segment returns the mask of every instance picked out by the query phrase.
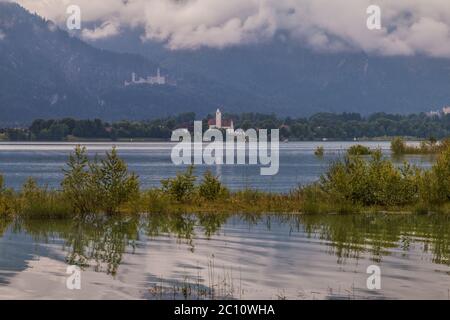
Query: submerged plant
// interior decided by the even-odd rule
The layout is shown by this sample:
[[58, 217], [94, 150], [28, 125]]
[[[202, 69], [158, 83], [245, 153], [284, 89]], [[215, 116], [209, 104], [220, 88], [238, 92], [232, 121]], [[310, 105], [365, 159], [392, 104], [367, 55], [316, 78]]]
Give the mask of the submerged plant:
[[314, 151], [315, 156], [319, 157], [323, 157], [324, 153], [324, 147], [322, 146], [318, 146], [315, 151], [315, 153]]
[[400, 155], [404, 154], [406, 149], [406, 145], [403, 139], [399, 137], [395, 137], [391, 142], [391, 151], [396, 155]]
[[354, 145], [349, 148], [347, 152], [348, 155], [355, 155], [359, 156], [364, 155], [368, 155], [372, 154], [372, 152], [369, 147], [368, 147], [358, 144], [359, 145]]
[[377, 150], [372, 155], [371, 160], [365, 160], [358, 156], [346, 156], [343, 161], [338, 161], [331, 166], [327, 173], [321, 177], [320, 184], [323, 190], [335, 201], [342, 203], [348, 201], [354, 204], [358, 204], [366, 206], [378, 205], [385, 206], [392, 206], [409, 204], [418, 198], [418, 187], [420, 176], [420, 170], [405, 163], [403, 167], [398, 168], [389, 160], [383, 157], [381, 151]]
[[63, 195], [72, 208], [75, 213], [94, 213], [100, 211], [112, 214], [118, 212], [120, 206], [139, 196], [139, 184], [138, 177], [133, 173], [129, 173], [126, 163], [119, 157], [115, 148], [110, 152], [106, 152], [106, 158], [99, 161], [89, 161], [87, 155], [85, 147], [77, 146], [74, 152], [70, 156], [67, 164], [68, 168], [64, 170], [64, 179], [62, 183]]

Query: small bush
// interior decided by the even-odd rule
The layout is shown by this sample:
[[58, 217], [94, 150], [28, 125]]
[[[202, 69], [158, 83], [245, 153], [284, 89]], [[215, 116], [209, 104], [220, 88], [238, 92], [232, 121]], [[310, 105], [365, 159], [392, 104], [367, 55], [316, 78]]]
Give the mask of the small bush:
[[68, 163], [67, 164], [68, 169], [64, 169], [64, 178], [61, 184], [64, 196], [68, 203], [71, 207], [73, 212], [81, 214], [96, 213], [99, 201], [95, 186], [97, 182], [92, 174], [85, 147], [77, 146], [74, 152], [70, 154]]
[[420, 188], [420, 194], [421, 200], [429, 205], [438, 205], [450, 200], [450, 149], [448, 146], [438, 157], [435, 164], [433, 166], [430, 171], [426, 171], [422, 174]]
[[180, 202], [190, 201], [194, 195], [195, 191], [195, 186], [196, 176], [193, 174], [194, 170], [194, 166], [189, 166], [187, 170], [183, 173], [178, 173], [176, 177], [167, 179], [161, 181], [162, 186], [162, 190], [168, 194], [173, 199]]
[[447, 138], [439, 143], [438, 144], [435, 138], [432, 137], [427, 140], [422, 141], [418, 147], [414, 146], [409, 146], [400, 138], [396, 138], [391, 141], [391, 149], [394, 155], [413, 154], [432, 154], [439, 153], [443, 151], [449, 147], [449, 141]]
[[95, 182], [94, 189], [97, 196], [100, 202], [100, 206], [101, 210], [108, 214], [113, 214], [118, 212], [120, 207], [133, 199], [138, 197], [139, 191], [139, 181], [137, 176], [133, 173], [129, 173], [126, 163], [121, 159], [119, 157], [115, 148], [113, 148], [111, 152], [106, 152], [106, 158], [97, 163], [91, 165], [91, 170], [92, 178]]
[[228, 194], [228, 190], [224, 187], [217, 177], [216, 177], [208, 170], [204, 174], [202, 183], [199, 186], [199, 195], [206, 200], [213, 201]]
[[324, 153], [324, 147], [322, 146], [318, 146], [315, 151], [315, 153], [314, 151], [315, 156], [319, 157], [323, 157]]
[[99, 161], [89, 161], [84, 147], [77, 146], [74, 152], [70, 156], [67, 164], [68, 169], [64, 170], [64, 179], [62, 183], [63, 195], [74, 212], [83, 214], [88, 213], [94, 213], [98, 211], [102, 211], [109, 214], [117, 213], [122, 205], [129, 203], [129, 208], [132, 212], [138, 209], [137, 204], [139, 196], [139, 184], [138, 177], [133, 173], [129, 173], [126, 163], [119, 157], [115, 148], [110, 152], [106, 152], [106, 157]]
[[372, 154], [372, 151], [368, 147], [361, 145], [357, 144], [359, 145], [354, 145], [350, 147], [347, 151], [347, 154], [350, 155], [360, 156], [364, 155], [368, 155]]
[[376, 205], [385, 206], [392, 206], [409, 204], [417, 200], [418, 194], [420, 175], [420, 170], [407, 164], [400, 168], [395, 167], [392, 162], [383, 157], [380, 150], [373, 152], [371, 159], [367, 161], [358, 156], [354, 157], [345, 157], [343, 161], [339, 161], [332, 165], [326, 174], [321, 177], [321, 186], [331, 197], [341, 203], [349, 202], [354, 204], [368, 206]]
[[391, 142], [391, 151], [392, 151], [394, 155], [400, 155], [404, 154], [406, 149], [406, 145], [403, 139], [399, 137], [395, 137]]

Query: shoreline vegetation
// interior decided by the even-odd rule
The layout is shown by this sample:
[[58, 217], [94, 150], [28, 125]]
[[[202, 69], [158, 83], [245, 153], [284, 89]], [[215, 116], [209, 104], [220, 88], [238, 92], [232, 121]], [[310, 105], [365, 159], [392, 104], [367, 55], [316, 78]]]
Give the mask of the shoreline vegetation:
[[419, 146], [412, 146], [408, 145], [402, 138], [398, 137], [391, 140], [391, 150], [394, 155], [419, 154], [438, 154], [446, 149], [450, 148], [450, 139], [447, 138], [441, 141], [438, 141], [433, 137], [423, 141], [421, 141]]
[[26, 181], [21, 190], [17, 191], [4, 186], [3, 178], [0, 174], [0, 217], [45, 218], [52, 219], [76, 217], [99, 213], [107, 215], [153, 213], [163, 214], [176, 213], [293, 213], [302, 214], [335, 213], [339, 214], [376, 212], [415, 213], [450, 212], [450, 145], [440, 148], [435, 164], [429, 169], [422, 169], [405, 162], [401, 166], [397, 166], [379, 150], [370, 150], [370, 155], [362, 156], [358, 146], [340, 158], [334, 161], [317, 182], [305, 186], [301, 186], [287, 193], [273, 193], [247, 189], [233, 192], [227, 188], [209, 170], [201, 177], [197, 177], [193, 166], [171, 178], [160, 181], [162, 186], [144, 190], [140, 189], [138, 176], [128, 170], [126, 163], [119, 157], [115, 148], [101, 158], [88, 159], [86, 147], [77, 146], [70, 156], [64, 171], [64, 177], [58, 190], [39, 185], [34, 179], [30, 178]]
[[[450, 114], [439, 116], [431, 116], [424, 113], [405, 115], [378, 113], [365, 117], [357, 113], [318, 113], [308, 117], [301, 117], [297, 118], [287, 117], [282, 118], [272, 114], [248, 113], [237, 114], [225, 113], [224, 118], [233, 120], [235, 128], [246, 130], [250, 128], [279, 129], [281, 141], [313, 141], [332, 140], [349, 141], [390, 140], [394, 137], [401, 136], [411, 140], [421, 140], [430, 137], [441, 139], [450, 136]], [[214, 115], [199, 116], [191, 112], [159, 119], [137, 121], [131, 120], [125, 120], [110, 122], [98, 119], [88, 120], [81, 120], [72, 118], [50, 119], [38, 119], [29, 124], [2, 124], [3, 128], [0, 128], [0, 141], [131, 141], [169, 141], [173, 130], [182, 128], [192, 131], [194, 120], [202, 120], [206, 131], [208, 120], [213, 119]]]

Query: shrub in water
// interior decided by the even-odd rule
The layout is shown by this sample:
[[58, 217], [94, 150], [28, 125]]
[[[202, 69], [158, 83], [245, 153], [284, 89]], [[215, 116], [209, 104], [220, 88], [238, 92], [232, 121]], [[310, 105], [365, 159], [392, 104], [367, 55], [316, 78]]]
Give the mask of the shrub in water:
[[361, 145], [357, 144], [359, 145], [354, 145], [349, 148], [347, 152], [350, 155], [369, 155], [373, 152], [368, 147]]
[[95, 193], [100, 201], [101, 210], [109, 214], [117, 213], [121, 205], [126, 203], [133, 199], [133, 197], [138, 197], [139, 191], [139, 183], [138, 178], [134, 173], [130, 173], [125, 162], [121, 159], [119, 157], [115, 148], [113, 148], [111, 152], [106, 152], [106, 158], [101, 160], [100, 163], [95, 163], [90, 166], [91, 170], [92, 178], [95, 183], [94, 187]]
[[199, 187], [199, 195], [207, 200], [212, 201], [216, 200], [220, 197], [224, 196], [229, 192], [222, 184], [217, 177], [215, 177], [209, 170], [204, 173], [203, 180]]
[[404, 154], [406, 149], [406, 145], [403, 139], [399, 137], [395, 137], [391, 142], [391, 150], [395, 155], [399, 155]]
[[91, 174], [91, 170], [85, 147], [77, 146], [74, 152], [70, 154], [67, 166], [68, 168], [63, 170], [64, 174], [64, 178], [61, 184], [63, 192], [65, 198], [72, 208], [73, 212], [83, 214], [90, 213], [94, 213], [97, 209], [99, 201], [95, 186], [96, 182], [93, 175]]
[[129, 173], [126, 163], [119, 157], [115, 148], [110, 152], [106, 152], [106, 158], [99, 161], [90, 162], [87, 156], [85, 147], [77, 146], [74, 152], [70, 156], [67, 164], [68, 168], [64, 170], [64, 179], [62, 183], [63, 195], [72, 208], [75, 213], [93, 213], [98, 211], [102, 211], [111, 214], [118, 212], [119, 208], [124, 204], [138, 198], [139, 194], [139, 184], [138, 177], [133, 173]]
[[315, 151], [315, 153], [314, 151], [315, 156], [319, 157], [323, 157], [324, 153], [324, 147], [322, 146], [318, 146]]
[[383, 206], [408, 204], [418, 198], [418, 186], [420, 174], [419, 170], [406, 164], [401, 168], [395, 167], [392, 162], [382, 157], [381, 151], [377, 150], [372, 155], [371, 159], [367, 161], [358, 156], [354, 157], [345, 157], [343, 161], [339, 161], [332, 165], [328, 172], [321, 177], [321, 186], [331, 197], [354, 203], [368, 206], [373, 205], [381, 205]]
[[162, 190], [168, 194], [172, 198], [177, 201], [182, 202], [190, 200], [194, 194], [195, 190], [195, 184], [196, 178], [194, 174], [193, 175], [194, 168], [191, 164], [184, 173], [178, 173], [176, 177], [167, 179], [161, 181], [162, 186]]
[[421, 200], [430, 205], [437, 204], [441, 204], [449, 200], [450, 200], [450, 147], [446, 147], [441, 153], [438, 157], [436, 162], [433, 166], [431, 170], [423, 173], [421, 182], [420, 191]]

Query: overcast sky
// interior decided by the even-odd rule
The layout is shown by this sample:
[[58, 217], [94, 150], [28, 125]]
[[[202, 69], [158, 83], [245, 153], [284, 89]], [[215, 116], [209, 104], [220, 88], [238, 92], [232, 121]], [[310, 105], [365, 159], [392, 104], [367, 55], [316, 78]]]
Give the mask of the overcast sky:
[[[164, 42], [170, 49], [196, 49], [204, 46], [220, 48], [228, 46], [269, 40], [280, 30], [285, 31], [291, 41], [298, 41], [315, 49], [332, 51], [353, 49], [362, 50], [372, 54], [393, 55], [403, 55], [424, 54], [432, 56], [450, 58], [450, 0], [105, 0], [16, 0], [22, 5], [30, 10], [57, 22], [63, 26], [67, 17], [66, 9], [69, 4], [78, 4], [82, 11], [82, 22], [96, 22], [99, 27], [92, 29], [83, 29], [83, 36], [92, 40], [118, 35], [125, 27], [141, 27], [146, 30], [142, 35], [143, 40], [154, 40]], [[367, 15], [366, 8], [373, 4], [379, 5], [382, 10], [382, 30], [369, 31], [366, 26]]]

